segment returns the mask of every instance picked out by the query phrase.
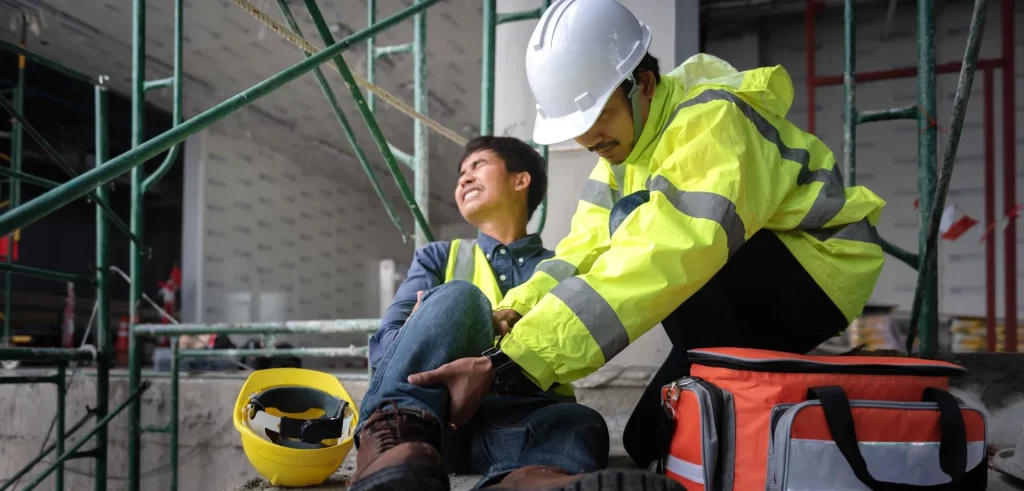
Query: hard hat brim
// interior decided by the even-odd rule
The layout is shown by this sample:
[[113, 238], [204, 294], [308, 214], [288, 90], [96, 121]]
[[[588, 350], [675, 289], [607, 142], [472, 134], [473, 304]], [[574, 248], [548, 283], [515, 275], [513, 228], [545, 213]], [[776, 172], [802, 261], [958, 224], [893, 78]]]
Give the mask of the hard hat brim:
[[619, 83], [612, 90], [604, 94], [587, 111], [579, 111], [556, 118], [545, 118], [538, 112], [536, 116], [533, 134], [533, 140], [536, 144], [545, 145], [556, 144], [571, 140], [587, 132], [597, 121], [611, 95], [618, 91]]

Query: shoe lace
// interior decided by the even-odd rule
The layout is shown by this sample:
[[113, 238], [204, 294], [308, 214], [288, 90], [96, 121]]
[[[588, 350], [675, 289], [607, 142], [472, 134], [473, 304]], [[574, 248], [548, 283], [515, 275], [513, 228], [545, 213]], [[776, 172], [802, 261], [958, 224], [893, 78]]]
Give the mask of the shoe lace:
[[373, 432], [377, 446], [377, 453], [383, 453], [399, 444], [401, 440], [401, 425], [399, 420], [404, 417], [397, 405], [393, 400], [382, 404], [378, 409], [379, 411], [389, 404], [393, 407], [393, 411], [380, 412], [381, 416], [370, 424], [371, 431]]

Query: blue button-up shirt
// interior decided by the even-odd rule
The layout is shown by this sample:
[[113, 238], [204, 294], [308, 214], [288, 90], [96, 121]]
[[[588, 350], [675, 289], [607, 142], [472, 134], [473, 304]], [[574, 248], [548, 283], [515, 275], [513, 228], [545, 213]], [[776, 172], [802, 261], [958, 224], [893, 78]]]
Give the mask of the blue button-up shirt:
[[[380, 328], [369, 340], [369, 364], [374, 368], [409, 316], [416, 302], [418, 291], [425, 291], [444, 283], [446, 266], [451, 246], [451, 242], [433, 242], [415, 251], [407, 276], [398, 289], [392, 303], [384, 314]], [[544, 248], [539, 234], [531, 234], [506, 246], [497, 240], [483, 233], [478, 233], [477, 244], [486, 256], [503, 295], [510, 289], [528, 280], [538, 263], [554, 256], [554, 252]]]

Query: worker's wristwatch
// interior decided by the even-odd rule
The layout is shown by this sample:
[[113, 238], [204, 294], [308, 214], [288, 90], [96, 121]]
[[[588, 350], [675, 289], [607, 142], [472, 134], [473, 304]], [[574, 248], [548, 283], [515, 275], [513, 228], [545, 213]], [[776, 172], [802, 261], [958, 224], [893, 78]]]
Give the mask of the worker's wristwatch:
[[492, 347], [484, 352], [482, 355], [487, 357], [490, 361], [495, 374], [495, 379], [493, 385], [494, 392], [500, 395], [505, 395], [519, 392], [524, 390], [532, 384], [522, 371], [520, 367], [503, 352], [497, 347]]

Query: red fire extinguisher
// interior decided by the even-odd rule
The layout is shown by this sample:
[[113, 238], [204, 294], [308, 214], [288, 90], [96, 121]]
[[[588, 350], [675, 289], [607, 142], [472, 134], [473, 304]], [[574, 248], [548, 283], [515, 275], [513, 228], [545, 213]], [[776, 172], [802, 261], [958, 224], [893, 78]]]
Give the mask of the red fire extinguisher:
[[115, 354], [115, 362], [117, 365], [124, 366], [128, 364], [129, 336], [129, 325], [128, 316], [122, 316], [120, 322], [118, 329], [114, 348]]

